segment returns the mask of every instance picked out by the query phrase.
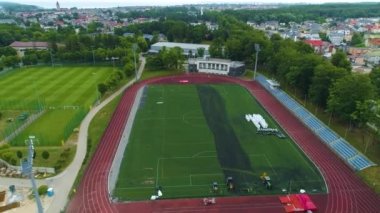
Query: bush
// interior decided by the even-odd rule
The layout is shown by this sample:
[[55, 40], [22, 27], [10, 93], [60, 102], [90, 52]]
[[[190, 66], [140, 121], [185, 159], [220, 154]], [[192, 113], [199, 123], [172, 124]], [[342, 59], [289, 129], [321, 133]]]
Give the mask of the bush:
[[1, 156], [3, 160], [4, 160], [8, 162], [10, 162], [10, 161], [14, 155], [12, 152], [4, 152]]
[[20, 160], [23, 156], [23, 154], [19, 149], [16, 153], [17, 156]]
[[61, 171], [60, 170], [62, 167], [63, 166], [59, 163], [58, 163], [54, 166], [55, 172]]
[[108, 89], [107, 85], [103, 83], [99, 83], [98, 85], [98, 89], [99, 93], [101, 93], [102, 96]]
[[0, 114], [0, 120], [1, 120], [3, 115], [1, 111]]
[[46, 160], [48, 159], [50, 155], [49, 152], [45, 150], [45, 151], [42, 152], [42, 158]]
[[10, 146], [7, 142], [6, 144], [4, 144], [0, 146], [0, 150], [4, 150], [10, 148]]
[[46, 185], [40, 185], [42, 186], [38, 187], [38, 193], [41, 197], [41, 195], [46, 195], [47, 194], [48, 186]]
[[68, 158], [69, 154], [69, 153], [64, 151], [64, 153], [63, 151], [60, 155], [60, 157], [64, 159]]
[[15, 165], [16, 166], [18, 162], [16, 159], [12, 158], [11, 158], [9, 162], [11, 165]]

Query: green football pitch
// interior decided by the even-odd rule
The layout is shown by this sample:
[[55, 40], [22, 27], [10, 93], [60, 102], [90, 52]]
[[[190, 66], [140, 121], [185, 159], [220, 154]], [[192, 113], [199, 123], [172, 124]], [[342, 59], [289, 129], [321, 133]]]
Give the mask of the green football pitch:
[[[112, 67], [74, 66], [54, 67], [38, 66], [40, 67], [24, 68], [16, 70], [0, 76], [0, 83], [1, 87], [0, 94], [0, 110], [8, 117], [1, 120], [0, 131], [4, 131], [12, 132], [23, 123], [17, 119], [19, 115], [25, 113], [31, 115], [35, 113], [36, 106], [39, 102], [44, 105], [45, 113], [24, 130], [24, 131], [11, 141], [11, 145], [18, 145], [25, 146], [24, 142], [28, 135], [35, 135], [39, 140], [39, 146], [53, 146], [60, 145], [67, 135], [72, 133], [72, 129], [68, 128], [68, 125], [78, 122], [83, 116], [98, 97], [97, 84], [104, 81], [112, 73]], [[14, 122], [9, 123], [4, 122], [9, 117], [14, 118]], [[0, 136], [4, 137], [5, 133]]]
[[[150, 85], [145, 88], [141, 99], [127, 147], [124, 153], [119, 175], [113, 195], [120, 200], [144, 200], [149, 199], [151, 195], [155, 194], [158, 187], [162, 188], [164, 198], [247, 195], [270, 194], [282, 194], [290, 192], [298, 192], [303, 189], [310, 193], [326, 193], [326, 187], [321, 174], [289, 137], [279, 138], [273, 135], [262, 135], [256, 133], [256, 128], [253, 124], [246, 121], [245, 114], [261, 114], [269, 125], [269, 128], [276, 128], [287, 135], [250, 94], [246, 89], [237, 85], [225, 84], [205, 85]], [[267, 190], [260, 177], [265, 172], [271, 179], [272, 188]], [[236, 189], [232, 191], [227, 190], [226, 183], [226, 177], [232, 177]], [[218, 191], [213, 191], [211, 187], [213, 182], [218, 182]]]

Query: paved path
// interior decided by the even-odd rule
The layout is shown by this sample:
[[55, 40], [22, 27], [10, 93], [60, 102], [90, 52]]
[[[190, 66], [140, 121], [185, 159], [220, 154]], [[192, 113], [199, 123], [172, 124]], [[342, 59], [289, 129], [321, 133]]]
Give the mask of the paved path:
[[[80, 125], [80, 129], [78, 137], [77, 145], [77, 149], [75, 157], [71, 164], [66, 168], [66, 170], [56, 176], [49, 178], [41, 180], [37, 180], [37, 185], [45, 184], [49, 186], [54, 188], [55, 194], [51, 203], [44, 211], [50, 213], [54, 213], [59, 212], [63, 210], [68, 200], [68, 196], [80, 169], [85, 156], [86, 155], [87, 147], [88, 129], [91, 121], [97, 113], [105, 106], [109, 103], [116, 97], [121, 94], [124, 90], [136, 82], [136, 78], [134, 78], [112, 95], [106, 99], [101, 103], [95, 107], [91, 109]], [[0, 183], [6, 186], [10, 185], [14, 185], [22, 187], [30, 187], [31, 185], [30, 180], [26, 179], [10, 178], [0, 178]], [[137, 79], [140, 79], [145, 66], [146, 61], [144, 57], [140, 56], [141, 64], [138, 71]]]

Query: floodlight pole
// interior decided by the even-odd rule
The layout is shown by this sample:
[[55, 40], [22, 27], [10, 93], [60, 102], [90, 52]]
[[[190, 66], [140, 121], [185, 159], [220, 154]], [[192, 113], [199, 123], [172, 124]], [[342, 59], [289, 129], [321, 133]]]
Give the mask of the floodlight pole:
[[54, 67], [53, 57], [51, 49], [50, 49], [49, 53], [50, 51], [50, 55], [52, 67]]
[[258, 60], [258, 54], [260, 50], [260, 45], [258, 44], [253, 45], [255, 46], [256, 55], [255, 59], [255, 63], [254, 72], [253, 80], [256, 80], [257, 64]]
[[30, 179], [32, 184], [32, 187], [34, 194], [37, 206], [38, 213], [43, 213], [43, 209], [41, 201], [38, 193], [36, 181], [35, 181], [33, 172], [32, 168], [33, 164], [33, 158], [35, 153], [34, 144], [35, 136], [29, 136], [29, 139], [27, 140], [28, 146], [28, 158], [25, 160], [23, 161], [26, 161], [25, 164], [22, 164], [22, 172], [28, 176], [29, 176]]
[[137, 82], [138, 79], [137, 72], [136, 57], [136, 53], [137, 45], [135, 42], [132, 46], [133, 51], [134, 55], [134, 61], [135, 75], [135, 81]]
[[92, 53], [93, 61], [93, 65], [95, 65], [95, 59], [94, 52], [94, 48], [92, 46]]

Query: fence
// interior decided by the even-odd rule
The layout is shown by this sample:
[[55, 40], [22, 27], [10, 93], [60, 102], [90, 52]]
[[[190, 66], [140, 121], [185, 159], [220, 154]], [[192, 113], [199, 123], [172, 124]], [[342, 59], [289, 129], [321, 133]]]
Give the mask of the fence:
[[371, 161], [365, 156], [357, 150], [343, 138], [336, 133], [332, 130], [300, 104], [279, 88], [273, 87], [269, 84], [267, 79], [262, 75], [259, 74], [256, 79], [259, 83], [277, 99], [286, 107], [301, 121], [321, 139], [324, 143], [350, 166], [355, 170], [362, 170], [376, 164]]
[[42, 115], [46, 107], [45, 99], [39, 99], [37, 100], [23, 100], [19, 101], [13, 100], [4, 100], [0, 101], [0, 111], [20, 111], [17, 116], [15, 115], [11, 117], [5, 117], [2, 119], [6, 119], [7, 124], [5, 128], [0, 132], [0, 141], [5, 140], [9, 141], [13, 138], [20, 132], [33, 122], [35, 120]]

